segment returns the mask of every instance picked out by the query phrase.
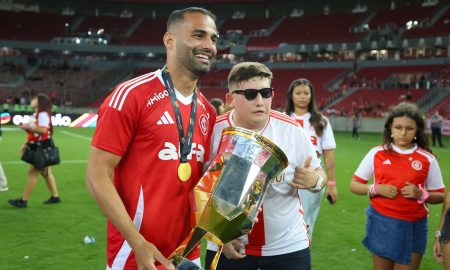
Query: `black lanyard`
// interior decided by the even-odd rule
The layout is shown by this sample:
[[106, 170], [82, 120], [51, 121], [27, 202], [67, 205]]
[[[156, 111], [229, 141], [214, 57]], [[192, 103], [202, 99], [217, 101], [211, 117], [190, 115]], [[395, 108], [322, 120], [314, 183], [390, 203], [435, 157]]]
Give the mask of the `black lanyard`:
[[179, 105], [177, 101], [175, 92], [172, 80], [170, 75], [166, 67], [162, 67], [162, 77], [170, 98], [176, 119], [179, 136], [180, 145], [181, 163], [187, 163], [187, 157], [191, 151], [192, 143], [194, 132], [194, 126], [196, 118], [197, 110], [197, 87], [195, 88], [194, 93], [192, 99], [192, 106], [190, 116], [189, 124], [186, 135], [185, 137], [184, 133], [183, 124], [180, 110]]

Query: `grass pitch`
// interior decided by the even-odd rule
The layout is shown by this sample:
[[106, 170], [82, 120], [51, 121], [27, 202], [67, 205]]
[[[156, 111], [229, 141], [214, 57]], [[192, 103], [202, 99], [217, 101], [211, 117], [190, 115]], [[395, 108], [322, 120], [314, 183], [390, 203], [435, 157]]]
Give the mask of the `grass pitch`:
[[[20, 196], [26, 181], [28, 165], [20, 161], [18, 151], [25, 139], [25, 133], [18, 129], [5, 129], [3, 135], [3, 139], [0, 143], [0, 159], [9, 182], [9, 191], [0, 192], [0, 227], [2, 232], [0, 238], [0, 270], [45, 269], [68, 269], [72, 270], [105, 269], [106, 262], [105, 251], [106, 220], [85, 188], [84, 179], [86, 165], [93, 129], [55, 128], [54, 139], [60, 150], [62, 164], [52, 167], [63, 203], [43, 206], [42, 202], [50, 196], [43, 180], [39, 182], [29, 201], [27, 209], [13, 209], [6, 201]], [[370, 255], [361, 243], [365, 230], [365, 217], [364, 210], [369, 204], [368, 197], [355, 195], [349, 192], [349, 182], [359, 163], [371, 147], [381, 143], [381, 134], [362, 134], [359, 141], [352, 140], [350, 133], [335, 133], [338, 148], [335, 152], [337, 168], [337, 180], [339, 199], [337, 205], [331, 205], [324, 199], [318, 221], [316, 225], [311, 249], [313, 269], [345, 270], [350, 269], [372, 269], [372, 263]], [[421, 269], [443, 269], [432, 257], [431, 248], [434, 232], [437, 226], [442, 206], [430, 206], [428, 251], [423, 260]], [[434, 148], [441, 168], [446, 186], [450, 178], [450, 137], [445, 137], [444, 142], [447, 148]], [[86, 235], [93, 236], [96, 240], [95, 244], [85, 245], [82, 240]]]

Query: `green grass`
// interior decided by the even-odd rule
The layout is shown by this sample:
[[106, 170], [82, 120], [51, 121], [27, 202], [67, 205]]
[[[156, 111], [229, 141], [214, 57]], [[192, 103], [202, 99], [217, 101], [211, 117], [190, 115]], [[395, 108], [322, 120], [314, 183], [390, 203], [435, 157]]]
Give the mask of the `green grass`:
[[[2, 232], [0, 238], [0, 270], [29, 269], [84, 269], [105, 269], [106, 262], [105, 253], [105, 242], [106, 220], [86, 190], [84, 183], [85, 170], [92, 129], [55, 128], [54, 139], [60, 150], [63, 163], [53, 168], [63, 203], [55, 205], [43, 205], [42, 201], [48, 198], [49, 194], [43, 180], [39, 182], [29, 201], [29, 207], [25, 209], [14, 209], [7, 204], [7, 199], [19, 197], [25, 184], [28, 165], [19, 161], [18, 149], [25, 140], [25, 134], [21, 131], [4, 131], [3, 139], [0, 143], [0, 160], [7, 175], [9, 184], [9, 191], [0, 193], [0, 227]], [[353, 195], [348, 189], [350, 179], [357, 166], [369, 149], [380, 142], [380, 134], [363, 134], [360, 141], [352, 140], [349, 133], [335, 133], [338, 147], [336, 151], [337, 177], [339, 192], [339, 202], [332, 207], [324, 200], [315, 230], [312, 248], [312, 259], [313, 269], [371, 269], [371, 256], [361, 244], [365, 229], [365, 219], [364, 210], [369, 204], [368, 197]], [[421, 269], [442, 269], [433, 259], [431, 253], [431, 241], [440, 216], [441, 205], [430, 207], [429, 234], [428, 250], [423, 260]], [[435, 148], [446, 184], [450, 178], [450, 137], [443, 140], [447, 148]], [[85, 235], [95, 236], [96, 243], [91, 245], [82, 244]]]

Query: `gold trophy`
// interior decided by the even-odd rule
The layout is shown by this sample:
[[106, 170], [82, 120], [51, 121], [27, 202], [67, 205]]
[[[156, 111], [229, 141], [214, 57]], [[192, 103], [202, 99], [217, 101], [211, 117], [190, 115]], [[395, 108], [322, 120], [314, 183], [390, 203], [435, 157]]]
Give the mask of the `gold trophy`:
[[203, 237], [221, 246], [210, 268], [215, 269], [224, 244], [249, 232], [257, 215], [267, 189], [272, 180], [288, 166], [288, 160], [283, 151], [268, 139], [249, 130], [235, 127], [229, 127], [223, 130], [221, 142], [216, 156], [195, 188], [195, 196], [197, 209], [196, 214], [197, 225], [179, 247], [170, 256], [178, 270], [196, 270], [203, 269], [184, 257], [193, 250]]

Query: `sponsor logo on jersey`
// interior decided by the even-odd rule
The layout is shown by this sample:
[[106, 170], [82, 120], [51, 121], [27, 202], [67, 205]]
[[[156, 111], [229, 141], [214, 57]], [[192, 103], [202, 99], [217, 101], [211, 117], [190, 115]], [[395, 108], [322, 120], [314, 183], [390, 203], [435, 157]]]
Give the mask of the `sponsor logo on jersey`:
[[391, 165], [391, 161], [388, 159], [386, 160], [381, 164], [390, 165]]
[[167, 91], [168, 90], [164, 90], [164, 91], [157, 93], [155, 93], [153, 97], [151, 97], [147, 103], [147, 107], [151, 106], [155, 103], [163, 99], [169, 95]]
[[[179, 160], [180, 158], [180, 154], [179, 149], [175, 145], [170, 142], [166, 142], [164, 143], [164, 147], [163, 149], [159, 151], [158, 155], [159, 159], [164, 160]], [[193, 155], [195, 155], [197, 162], [203, 162], [204, 158], [205, 151], [204, 147], [200, 144], [192, 143], [192, 146], [191, 151], [187, 157], [188, 160], [191, 160]]]
[[200, 128], [203, 135], [207, 135], [208, 130], [209, 114], [205, 115], [206, 114], [202, 114], [200, 117], [199, 121], [200, 123]]
[[284, 182], [285, 180], [285, 173], [281, 173], [281, 174], [276, 177], [276, 178], [272, 180], [272, 183], [277, 183]]
[[157, 122], [157, 125], [167, 125], [174, 124], [174, 121], [168, 111], [165, 111], [164, 113]]
[[206, 108], [204, 104], [201, 99], [198, 98], [198, 103], [197, 104], [201, 106], [203, 109], [204, 110], [206, 111]]
[[411, 165], [413, 169], [418, 170], [418, 171], [422, 169], [422, 163], [420, 161], [416, 160], [412, 162]]

